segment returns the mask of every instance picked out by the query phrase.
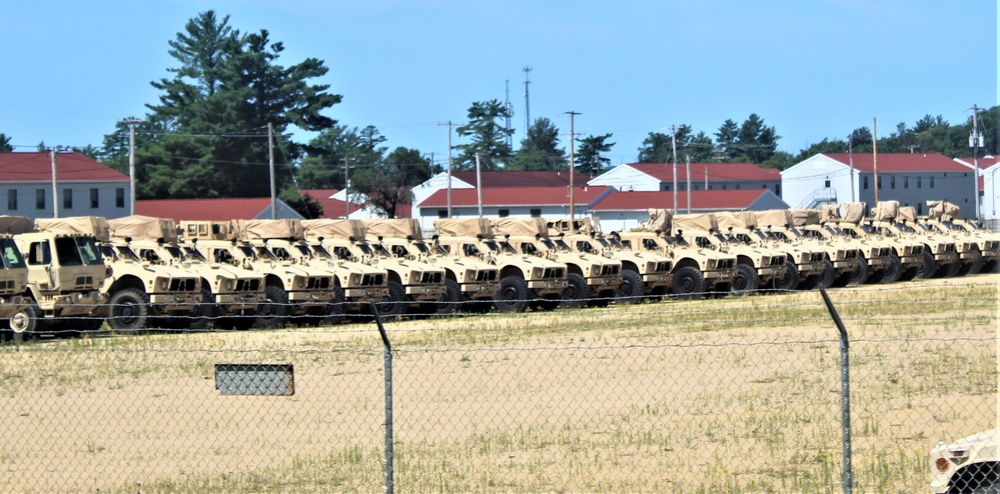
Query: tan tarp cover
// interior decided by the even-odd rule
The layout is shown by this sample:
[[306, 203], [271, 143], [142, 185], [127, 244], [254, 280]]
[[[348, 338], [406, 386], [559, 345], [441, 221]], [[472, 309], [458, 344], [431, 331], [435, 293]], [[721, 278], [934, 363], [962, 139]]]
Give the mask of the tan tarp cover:
[[874, 219], [877, 221], [891, 221], [896, 219], [899, 214], [899, 201], [879, 201], [874, 209]]
[[791, 217], [788, 210], [778, 209], [773, 210], [759, 211], [755, 212], [757, 223], [760, 227], [785, 227], [791, 225]]
[[825, 204], [821, 206], [820, 215], [820, 223], [833, 222], [837, 221], [841, 219], [840, 210], [840, 204]]
[[928, 201], [927, 204], [930, 208], [927, 215], [932, 219], [948, 222], [953, 220], [959, 218], [960, 210], [958, 206], [946, 201]]
[[909, 223], [917, 222], [917, 215], [916, 208], [911, 206], [900, 206], [897, 217], [897, 221], [905, 221]]
[[657, 231], [667, 233], [671, 232], [671, 227], [672, 219], [674, 215], [674, 211], [670, 209], [649, 209], [648, 211], [650, 218], [644, 223], [640, 225], [639, 230], [655, 232]]
[[172, 220], [138, 215], [133, 215], [126, 217], [108, 220], [108, 224], [111, 230], [110, 234], [114, 238], [129, 238], [137, 240], [150, 240], [157, 241], [161, 239], [168, 243], [176, 243], [178, 239], [177, 230]]
[[729, 211], [713, 212], [718, 228], [722, 231], [727, 231], [731, 228], [740, 229], [752, 229], [757, 227], [757, 218], [753, 211], [739, 211], [735, 212]]
[[818, 209], [792, 209], [788, 211], [791, 219], [791, 225], [797, 227], [802, 226], [819, 224], [821, 213]]
[[422, 239], [422, 232], [419, 220], [412, 218], [374, 218], [362, 220], [367, 236], [379, 236], [389, 238], [406, 238], [410, 236], [415, 239]]
[[488, 218], [444, 218], [435, 220], [433, 224], [437, 233], [442, 236], [461, 236], [476, 237], [480, 235], [484, 238], [493, 238], [492, 226]]
[[531, 236], [540, 235], [544, 237], [548, 237], [548, 226], [546, 221], [542, 218], [519, 218], [506, 217], [502, 218], [491, 219], [493, 231], [495, 236], [509, 235], [514, 236]]
[[354, 236], [355, 241], [362, 241], [365, 236], [365, 228], [361, 221], [357, 219], [315, 219], [313, 220], [302, 220], [301, 224], [305, 229], [306, 236], [310, 238], [319, 238], [317, 237], [347, 239]]
[[861, 202], [849, 202], [843, 204], [843, 221], [855, 224], [859, 224], [866, 216], [866, 204]]
[[35, 228], [39, 231], [45, 232], [66, 233], [85, 234], [94, 236], [100, 242], [110, 242], [110, 228], [108, 222], [104, 217], [96, 216], [81, 216], [79, 217], [44, 219], [40, 218], [35, 220]]
[[305, 238], [305, 233], [300, 220], [294, 219], [275, 219], [271, 220], [233, 220], [232, 224], [239, 238], [246, 239], [301, 239]]
[[712, 213], [702, 213], [698, 214], [677, 214], [673, 216], [672, 224], [674, 232], [679, 231], [683, 231], [687, 232], [694, 231], [701, 231], [705, 232], [718, 230], [718, 226]]
[[31, 219], [27, 217], [19, 216], [14, 216], [0, 215], [0, 233], [9, 234], [17, 234], [26, 233], [34, 231]]

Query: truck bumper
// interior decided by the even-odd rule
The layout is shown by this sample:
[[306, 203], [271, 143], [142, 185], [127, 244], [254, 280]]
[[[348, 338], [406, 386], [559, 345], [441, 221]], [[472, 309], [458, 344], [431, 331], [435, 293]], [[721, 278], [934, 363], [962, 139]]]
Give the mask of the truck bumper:
[[622, 282], [622, 278], [619, 276], [601, 276], [599, 277], [592, 277], [586, 279], [588, 286], [598, 290], [616, 289]]
[[150, 303], [154, 312], [158, 314], [168, 312], [188, 311], [192, 310], [194, 306], [202, 301], [202, 297], [200, 291], [198, 292], [150, 293]]
[[385, 299], [388, 295], [388, 289], [385, 287], [365, 287], [361, 288], [350, 288], [344, 289], [344, 296], [346, 301], [355, 303], [362, 302], [379, 302]]
[[483, 299], [493, 298], [499, 288], [499, 284], [495, 282], [479, 282], [475, 283], [468, 283], [460, 285], [464, 300]]
[[220, 313], [225, 314], [231, 314], [242, 313], [248, 310], [256, 310], [258, 306], [266, 300], [265, 293], [226, 293], [216, 295], [216, 304], [218, 305]]
[[435, 301], [440, 299], [446, 292], [446, 287], [443, 285], [406, 285], [405, 288], [406, 295], [412, 300], [417, 301]]
[[564, 291], [568, 284], [567, 280], [539, 280], [535, 281], [528, 281], [528, 287], [533, 290], [539, 295], [556, 294], [560, 294]]
[[900, 258], [901, 265], [904, 267], [919, 267], [922, 263], [922, 257], [914, 255], [915, 256], [904, 256]]
[[56, 316], [83, 316], [92, 313], [95, 309], [95, 307], [106, 303], [108, 299], [107, 294], [95, 291], [84, 293], [74, 293], [70, 294], [53, 296], [51, 300], [51, 304], [40, 304], [41, 308], [48, 313], [49, 312]]
[[20, 295], [12, 295], [8, 297], [0, 297], [0, 318], [9, 318], [28, 305], [27, 299]]
[[703, 273], [706, 286], [710, 288], [723, 283], [731, 283], [734, 276], [731, 271], [707, 271]]
[[653, 273], [649, 274], [643, 274], [642, 278], [644, 285], [651, 287], [656, 286], [670, 286], [672, 279], [672, 275], [669, 273]]

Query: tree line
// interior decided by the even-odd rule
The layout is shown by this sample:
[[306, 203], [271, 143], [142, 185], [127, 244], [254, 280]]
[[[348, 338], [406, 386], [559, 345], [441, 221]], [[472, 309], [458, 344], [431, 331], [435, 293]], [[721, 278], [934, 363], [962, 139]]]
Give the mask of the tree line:
[[[299, 196], [298, 189], [345, 189], [354, 194], [364, 194], [372, 204], [394, 217], [398, 207], [411, 201], [409, 187], [424, 182], [443, 168], [418, 149], [385, 146], [386, 139], [375, 126], [350, 127], [322, 114], [343, 100], [326, 85], [311, 82], [329, 72], [323, 61], [312, 57], [290, 66], [280, 64], [284, 44], [271, 40], [267, 30], [245, 33], [230, 26], [229, 18], [208, 10], [191, 19], [169, 44], [168, 52], [178, 65], [167, 69], [169, 76], [150, 83], [161, 94], [137, 123], [131, 116], [116, 124], [100, 146], [76, 150], [128, 174], [129, 125], [135, 125], [136, 193], [140, 199], [238, 197], [264, 197], [270, 195], [269, 157], [274, 155], [275, 175], [281, 198], [309, 218], [322, 213], [314, 198]], [[824, 139], [795, 154], [777, 150], [781, 136], [756, 113], [739, 122], [727, 118], [711, 135], [687, 125], [672, 126], [669, 132], [650, 132], [637, 150], [637, 162], [746, 162], [782, 170], [817, 153], [872, 152], [872, 130], [861, 126], [843, 139]], [[508, 106], [495, 99], [471, 103], [464, 124], [454, 129], [464, 143], [454, 145], [453, 170], [474, 170], [478, 161], [483, 170], [537, 171], [566, 169], [570, 162], [557, 125], [547, 118], [534, 119], [516, 150], [509, 143], [515, 130], [504, 126], [511, 116]], [[939, 116], [926, 115], [911, 126], [901, 122], [887, 135], [878, 137], [878, 152], [938, 152], [951, 157], [968, 156], [972, 118], [954, 126]], [[592, 177], [609, 169], [612, 161], [605, 156], [616, 144], [610, 134], [574, 136], [574, 169]], [[980, 131], [986, 138], [982, 154], [998, 154], [1000, 107], [993, 107], [979, 112]], [[294, 140], [293, 130], [312, 131], [316, 136], [303, 143]], [[0, 153], [13, 151], [9, 137], [0, 133]]]

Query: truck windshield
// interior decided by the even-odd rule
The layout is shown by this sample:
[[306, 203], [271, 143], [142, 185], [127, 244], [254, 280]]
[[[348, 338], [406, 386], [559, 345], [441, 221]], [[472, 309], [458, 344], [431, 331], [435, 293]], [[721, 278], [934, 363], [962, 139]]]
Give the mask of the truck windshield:
[[20, 252], [11, 238], [2, 238], [0, 241], [0, 248], [2, 248], [4, 266], [11, 268], [22, 268], [27, 266]]
[[[245, 258], [256, 259], [257, 255], [255, 254], [254, 249], [248, 246], [239, 246], [238, 248]], [[273, 259], [273, 255], [271, 257], [269, 251], [267, 259]]]
[[164, 249], [173, 259], [184, 260], [184, 254], [180, 248], [176, 246], [165, 246]]
[[205, 257], [194, 247], [184, 247], [184, 252], [185, 250], [186, 255], [193, 259], [201, 261], [206, 261]]
[[370, 246], [378, 255], [388, 257], [393, 257], [381, 244], [371, 244]]
[[313, 254], [320, 258], [325, 259], [331, 259], [332, 255], [321, 245], [311, 245], [310, 247], [312, 250]]
[[429, 250], [424, 242], [418, 241], [412, 242], [412, 246], [413, 245], [422, 253], [427, 253], [430, 251]]
[[262, 246], [256, 246], [254, 249], [255, 255], [259, 258], [270, 260], [275, 260], [279, 259], [266, 247]]
[[139, 258], [130, 247], [126, 246], [114, 246], [114, 250], [117, 255], [116, 257], [123, 258], [127, 260], [139, 262]]
[[516, 250], [509, 242], [505, 241], [499, 242], [499, 246], [502, 252], [512, 254], [517, 254]]
[[76, 243], [84, 264], [87, 265], [102, 265], [104, 262], [96, 243], [95, 239], [91, 237], [76, 237]]
[[312, 257], [312, 252], [308, 246], [296, 244], [294, 247], [305, 257]]

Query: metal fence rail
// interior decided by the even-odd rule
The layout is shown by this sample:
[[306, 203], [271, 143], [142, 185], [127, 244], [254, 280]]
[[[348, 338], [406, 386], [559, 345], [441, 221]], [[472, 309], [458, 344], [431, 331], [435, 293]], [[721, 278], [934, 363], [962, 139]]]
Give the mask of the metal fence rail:
[[[608, 308], [517, 314], [479, 314], [385, 322], [385, 341], [371, 319], [347, 325], [250, 331], [157, 331], [122, 335], [101, 331], [0, 347], [0, 467], [0, 492], [207, 492], [258, 492], [403, 491], [651, 492], [838, 492], [844, 490], [840, 337], [818, 291], [693, 301], [674, 300]], [[850, 412], [852, 484], [859, 492], [924, 492], [929, 480], [928, 452], [934, 444], [997, 427], [997, 294], [994, 276], [978, 282], [931, 281], [889, 288], [844, 289], [829, 294], [850, 336]], [[270, 364], [268, 376], [246, 370], [246, 379], [276, 379], [276, 388], [219, 380], [219, 364]], [[224, 367], [240, 376], [244, 367]]]

